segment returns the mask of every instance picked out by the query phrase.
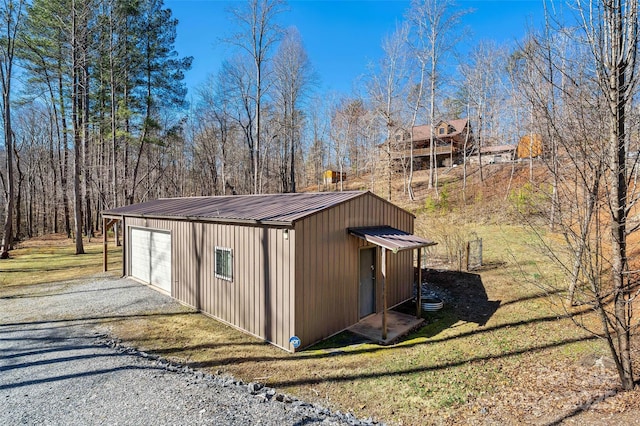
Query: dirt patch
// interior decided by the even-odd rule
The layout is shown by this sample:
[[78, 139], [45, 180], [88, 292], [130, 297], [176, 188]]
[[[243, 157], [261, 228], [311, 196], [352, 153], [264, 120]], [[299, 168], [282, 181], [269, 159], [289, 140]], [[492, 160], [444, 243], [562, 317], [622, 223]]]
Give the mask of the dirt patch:
[[[584, 363], [580, 360], [570, 363], [559, 359], [547, 358], [543, 364], [533, 356], [524, 355], [521, 368], [512, 372], [512, 380], [508, 386], [500, 386], [497, 392], [490, 397], [480, 398], [469, 405], [472, 414], [467, 418], [477, 420], [483, 423], [491, 423], [503, 421], [506, 417], [512, 419], [514, 424], [591, 424], [600, 425], [623, 424], [640, 424], [640, 406], [638, 402], [639, 391], [619, 392], [616, 371], [600, 361], [602, 357], [591, 363]], [[621, 419], [635, 419], [630, 423]]]
[[[613, 361], [606, 351], [599, 350], [580, 357], [553, 356], [553, 351], [542, 358], [533, 351], [523, 353], [517, 366], [504, 364], [500, 367], [509, 379], [506, 383], [496, 383], [495, 392], [479, 397], [470, 396], [465, 406], [455, 410], [456, 415], [447, 418], [446, 424], [501, 424], [508, 420], [509, 424], [577, 424], [606, 425], [619, 424], [640, 425], [640, 389], [627, 392], [620, 392], [617, 372]], [[449, 299], [449, 308], [454, 318], [449, 320], [451, 325], [459, 321], [472, 322], [484, 327], [503, 303], [499, 300], [490, 300], [480, 274], [437, 270], [423, 270], [423, 280], [438, 293]], [[504, 302], [505, 306], [547, 296], [540, 294]], [[634, 347], [639, 348], [640, 338], [635, 338]]]

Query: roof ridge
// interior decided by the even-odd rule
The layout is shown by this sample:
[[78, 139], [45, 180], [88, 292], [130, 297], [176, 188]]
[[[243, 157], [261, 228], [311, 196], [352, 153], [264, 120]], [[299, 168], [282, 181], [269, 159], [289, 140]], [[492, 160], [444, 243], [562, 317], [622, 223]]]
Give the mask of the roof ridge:
[[[349, 194], [362, 194], [368, 192], [367, 190], [348, 190], [346, 191], [335, 191], [313, 192], [278, 193], [252, 194], [240, 194], [208, 195], [193, 196], [171, 197], [162, 197], [155, 199], [156, 200], [174, 200], [197, 199], [226, 198], [254, 197], [279, 196], [292, 196], [313, 195], [336, 194], [342, 193]], [[147, 200], [150, 201], [155, 201], [153, 200]]]
[[282, 193], [274, 194], [256, 194], [220, 196], [162, 198], [108, 210], [101, 212], [107, 215], [127, 216], [152, 218], [197, 218], [204, 220], [290, 225], [301, 219], [369, 193], [371, 191], [342, 191], [335, 192]]

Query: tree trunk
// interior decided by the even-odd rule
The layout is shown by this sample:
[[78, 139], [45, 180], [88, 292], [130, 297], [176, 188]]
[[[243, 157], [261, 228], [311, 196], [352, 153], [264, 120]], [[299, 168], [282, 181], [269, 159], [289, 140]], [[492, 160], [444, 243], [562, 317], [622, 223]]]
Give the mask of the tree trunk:
[[262, 86], [261, 88], [262, 80], [262, 63], [256, 56], [256, 99], [255, 104], [256, 108], [255, 131], [255, 138], [253, 148], [254, 152], [253, 155], [253, 166], [254, 170], [253, 183], [253, 193], [258, 195], [261, 191], [259, 182], [260, 170], [259, 172], [260, 162], [261, 136], [261, 131], [260, 127], [261, 123], [261, 100], [262, 92], [261, 94]]
[[82, 106], [81, 113], [81, 122], [83, 146], [82, 154], [83, 158], [82, 190], [85, 203], [85, 218], [83, 223], [85, 228], [85, 235], [90, 238], [93, 237], [94, 231], [92, 217], [92, 203], [91, 189], [89, 183], [91, 176], [89, 175], [90, 165], [89, 132], [89, 85], [90, 81], [88, 60], [87, 53], [88, 45], [87, 10], [83, 7], [82, 30], [82, 40], [80, 72], [80, 102]]
[[110, 18], [111, 28], [110, 33], [109, 66], [110, 101], [111, 129], [111, 168], [112, 204], [113, 208], [118, 207], [118, 177], [117, 154], [118, 149], [117, 140], [116, 93], [114, 56], [113, 35], [113, 27], [112, 18], [113, 10], [110, 10]]
[[[15, 202], [14, 173], [13, 157], [14, 149], [14, 144], [11, 117], [11, 86], [12, 78], [13, 55], [15, 43], [15, 28], [11, 28], [18, 23], [13, 21], [14, 14], [14, 10], [3, 10], [4, 25], [6, 32], [2, 40], [3, 48], [2, 64], [0, 64], [2, 83], [3, 119], [7, 174], [7, 202], [5, 212], [5, 221], [3, 229], [3, 237], [0, 249], [0, 258], [9, 258], [9, 251], [13, 249], [13, 226]], [[13, 5], [6, 5], [5, 7], [9, 8]]]
[[23, 185], [25, 176], [22, 168], [21, 159], [15, 145], [15, 140], [13, 146], [15, 161], [16, 170], [18, 173], [17, 186], [17, 190], [15, 196], [15, 227], [14, 234], [17, 239], [20, 239], [22, 236], [22, 212], [23, 204], [22, 206], [23, 192]]
[[66, 110], [65, 106], [63, 85], [62, 64], [62, 50], [60, 45], [58, 68], [58, 100], [60, 107], [61, 131], [62, 138], [57, 140], [62, 142], [62, 146], [59, 146], [60, 168], [61, 184], [63, 203], [65, 231], [68, 239], [72, 237], [70, 214], [68, 188], [69, 151]]
[[78, 32], [77, 27], [76, 4], [75, 0], [72, 3], [72, 68], [72, 123], [74, 139], [74, 204], [75, 254], [84, 254], [84, 250], [82, 236], [82, 222], [83, 218], [82, 205], [82, 199], [81, 176], [83, 171], [82, 164], [82, 141], [81, 132], [78, 114], [78, 106], [80, 98], [79, 79], [78, 42], [77, 38]]
[[[627, 214], [626, 210], [627, 196], [626, 164], [625, 125], [625, 103], [621, 101], [621, 94], [625, 86], [625, 65], [617, 67], [610, 78], [611, 84], [611, 102], [610, 109], [616, 113], [612, 116], [612, 128], [610, 136], [611, 156], [611, 207], [612, 221], [611, 226], [612, 254], [611, 265], [614, 296], [614, 307], [615, 317], [614, 328], [617, 340], [618, 354], [620, 361], [617, 366], [623, 389], [630, 390], [634, 387], [632, 364], [631, 360], [630, 327], [631, 314], [630, 307], [630, 293], [628, 283], [628, 271], [626, 237], [626, 230]], [[623, 34], [621, 28], [619, 34], [621, 39]], [[621, 18], [618, 24], [622, 25]]]
[[13, 218], [15, 198], [13, 156], [13, 138], [11, 124], [11, 106], [10, 102], [11, 64], [7, 64], [8, 69], [5, 75], [3, 75], [3, 107], [4, 129], [4, 134], [7, 162], [7, 178], [8, 194], [5, 215], [5, 221], [3, 229], [4, 233], [0, 250], [0, 258], [7, 258], [9, 255], [9, 251], [13, 249]]
[[435, 77], [435, 62], [432, 62], [431, 70], [432, 74], [430, 78], [430, 110], [429, 114], [430, 124], [430, 144], [429, 157], [430, 161], [429, 170], [428, 189], [434, 189], [434, 176], [436, 165], [436, 157], [435, 159], [436, 152], [434, 144], [435, 142], [434, 134], [435, 130]]
[[296, 132], [295, 127], [295, 108], [293, 96], [293, 89], [289, 89], [291, 90], [290, 106], [291, 110], [291, 114], [290, 121], [291, 119], [290, 127], [291, 125], [290, 132], [291, 139], [290, 154], [290, 172], [291, 192], [294, 193], [296, 192], [296, 187], [295, 164], [295, 150], [296, 152], [295, 136]]

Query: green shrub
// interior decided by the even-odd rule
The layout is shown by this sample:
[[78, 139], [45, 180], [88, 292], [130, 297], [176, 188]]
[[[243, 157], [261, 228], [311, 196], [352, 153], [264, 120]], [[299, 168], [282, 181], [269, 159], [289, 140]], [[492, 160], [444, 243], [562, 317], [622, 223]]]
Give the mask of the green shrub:
[[523, 216], [540, 215], [547, 211], [547, 206], [549, 198], [543, 187], [536, 187], [529, 182], [520, 188], [512, 189], [509, 194], [508, 200], [513, 211], [518, 214]]

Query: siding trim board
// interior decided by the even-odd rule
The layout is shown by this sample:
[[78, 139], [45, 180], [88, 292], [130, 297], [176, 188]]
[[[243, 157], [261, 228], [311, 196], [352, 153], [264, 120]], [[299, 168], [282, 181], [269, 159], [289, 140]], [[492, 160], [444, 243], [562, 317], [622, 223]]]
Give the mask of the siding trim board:
[[227, 219], [199, 217], [179, 216], [173, 216], [154, 214], [156, 215], [144, 214], [134, 214], [130, 215], [125, 215], [128, 217], [150, 219], [170, 220], [203, 223], [215, 223], [220, 224], [241, 225], [254, 226], [277, 227], [286, 228], [291, 226], [294, 222], [280, 221], [262, 221], [238, 219]]
[[[297, 194], [247, 199], [263, 203], [268, 212], [252, 212], [256, 217], [281, 213], [291, 220], [248, 220], [180, 215], [180, 199], [168, 200], [171, 212], [166, 216], [158, 212], [158, 204], [148, 203], [156, 210], [150, 214], [144, 213], [146, 203], [103, 212], [103, 217], [121, 219], [129, 227], [152, 229], [171, 233], [171, 270], [172, 296], [182, 303], [235, 328], [269, 342], [289, 352], [294, 352], [345, 330], [360, 320], [359, 268], [360, 250], [374, 247], [375, 280], [374, 311], [379, 313], [382, 309], [380, 258], [380, 244], [353, 236], [353, 229], [389, 227], [405, 236], [413, 232], [414, 215], [369, 192], [348, 193]], [[388, 257], [386, 264], [388, 306], [395, 306], [411, 298], [413, 289], [413, 259], [408, 250]], [[215, 278], [215, 246], [231, 249], [233, 254], [233, 282]], [[241, 197], [206, 197], [201, 199], [185, 199], [191, 209], [201, 205], [216, 205], [228, 201], [242, 213]], [[131, 275], [128, 230], [123, 237], [124, 275]], [[295, 349], [289, 341], [295, 335], [303, 344]], [[310, 199], [314, 204], [305, 211], [304, 205]], [[293, 207], [279, 205], [283, 200], [292, 203]]]

